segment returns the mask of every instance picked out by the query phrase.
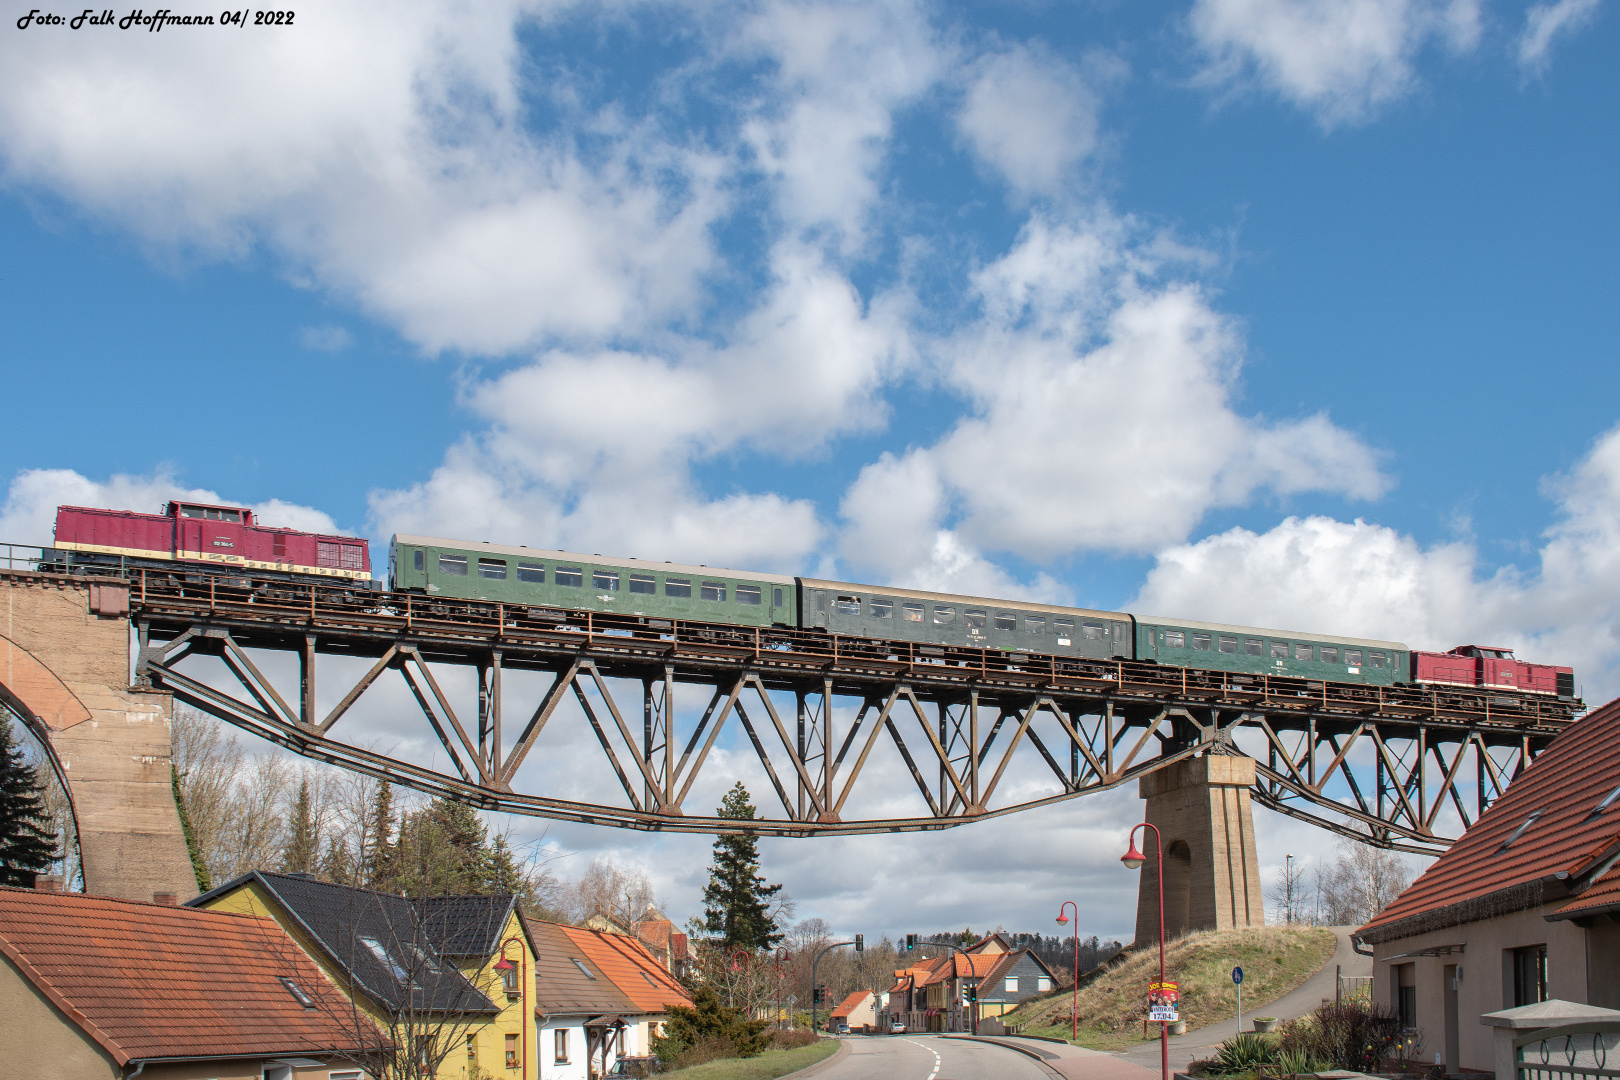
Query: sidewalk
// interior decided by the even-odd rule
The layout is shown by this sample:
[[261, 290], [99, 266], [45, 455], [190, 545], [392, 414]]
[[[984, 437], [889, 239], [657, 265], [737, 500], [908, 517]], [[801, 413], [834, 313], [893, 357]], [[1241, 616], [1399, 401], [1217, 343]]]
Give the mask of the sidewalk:
[[[1245, 1001], [1244, 1028], [1253, 1031], [1252, 1018], [1258, 1014], [1283, 1020], [1307, 1015], [1326, 1001], [1333, 1002], [1336, 992], [1336, 965], [1342, 966], [1342, 974], [1347, 977], [1372, 975], [1372, 958], [1354, 952], [1348, 937], [1355, 927], [1330, 927], [1338, 937], [1337, 948], [1326, 964], [1297, 988], [1276, 1001], [1263, 1006]], [[1227, 1020], [1180, 1036], [1172, 1036], [1169, 1041], [1169, 1058], [1172, 1071], [1185, 1069], [1190, 1061], [1213, 1056], [1216, 1047], [1238, 1032], [1236, 1015]], [[1156, 1072], [1160, 1070], [1160, 1047], [1156, 1041], [1117, 1052], [1112, 1056]], [[1235, 992], [1232, 998], [1235, 1011]]]

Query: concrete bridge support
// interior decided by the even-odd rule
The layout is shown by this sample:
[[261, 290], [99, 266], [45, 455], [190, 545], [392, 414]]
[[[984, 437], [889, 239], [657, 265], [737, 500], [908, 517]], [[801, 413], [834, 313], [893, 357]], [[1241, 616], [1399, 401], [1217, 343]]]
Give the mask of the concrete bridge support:
[[150, 901], [155, 893], [174, 893], [183, 901], [197, 892], [171, 786], [169, 728], [173, 700], [168, 693], [130, 686], [130, 640], [127, 587], [55, 575], [5, 571], [0, 577], [0, 694], [49, 744], [63, 769], [77, 822], [87, 892]]
[[[1263, 902], [1254, 834], [1250, 790], [1256, 779], [1255, 760], [1244, 756], [1212, 755], [1187, 759], [1141, 777], [1139, 792], [1147, 803], [1145, 820], [1159, 828], [1164, 845], [1165, 933], [1169, 940], [1193, 930], [1238, 928], [1264, 925]], [[1135, 941], [1139, 946], [1159, 940], [1157, 863], [1150, 833], [1141, 842], [1148, 859], [1141, 869]]]

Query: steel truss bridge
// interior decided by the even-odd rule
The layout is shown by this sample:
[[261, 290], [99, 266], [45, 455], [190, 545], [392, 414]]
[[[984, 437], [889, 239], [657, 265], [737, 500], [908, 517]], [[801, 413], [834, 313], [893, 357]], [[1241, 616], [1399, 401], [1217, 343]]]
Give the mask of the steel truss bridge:
[[[698, 832], [736, 831], [737, 821], [688, 812], [688, 796], [728, 723], [745, 731], [780, 805], [746, 828], [762, 835], [808, 836], [944, 829], [1107, 790], [1196, 753], [1245, 751], [1259, 758], [1254, 798], [1264, 806], [1380, 846], [1433, 855], [1453, 841], [1435, 828], [1448, 805], [1465, 828], [1581, 709], [1581, 703], [1449, 688], [1378, 687], [1168, 667], [1133, 661], [1093, 661], [595, 612], [577, 612], [275, 581], [130, 571], [130, 618], [138, 629], [137, 681], [172, 691], [177, 699], [302, 755], [489, 810], [637, 829]], [[513, 780], [569, 699], [591, 730], [624, 798], [610, 806], [514, 791]], [[363, 697], [388, 679], [402, 679], [455, 772], [438, 771], [344, 741], [345, 718]], [[887, 782], [866, 769], [874, 749], [885, 740], [897, 751], [928, 810], [924, 816], [871, 820], [844, 817], [852, 793]], [[1014, 802], [1003, 786], [1010, 764], [1038, 759], [1051, 773], [1050, 794]], [[322, 715], [315, 690], [331, 675], [323, 656], [371, 660], [357, 680], [349, 663], [337, 704]], [[551, 684], [536, 698], [508, 702], [503, 672], [547, 672]], [[297, 655], [298, 683], [278, 688], [256, 661], [275, 651]], [[453, 701], [440, 677], [447, 665], [476, 669], [476, 699]], [[687, 731], [677, 722], [676, 697], [708, 702]], [[221, 660], [235, 682], [227, 691], [204, 679], [208, 656]], [[615, 696], [611, 685], [640, 684], [640, 701]]]

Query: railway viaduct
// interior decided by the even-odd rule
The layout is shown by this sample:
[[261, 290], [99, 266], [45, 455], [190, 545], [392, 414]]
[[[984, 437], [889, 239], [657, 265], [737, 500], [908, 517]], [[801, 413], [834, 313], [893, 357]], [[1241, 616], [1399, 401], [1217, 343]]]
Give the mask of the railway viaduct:
[[172, 694], [130, 685], [129, 589], [126, 583], [23, 572], [0, 573], [3, 624], [0, 628], [0, 696], [40, 737], [65, 785], [77, 824], [86, 891], [144, 901], [161, 892], [189, 899], [197, 889], [172, 792], [169, 735]]

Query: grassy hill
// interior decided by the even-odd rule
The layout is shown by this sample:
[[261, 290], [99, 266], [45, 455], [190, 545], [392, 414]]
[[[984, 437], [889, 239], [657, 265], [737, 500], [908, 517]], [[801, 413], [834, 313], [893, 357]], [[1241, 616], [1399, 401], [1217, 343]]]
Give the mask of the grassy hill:
[[[1234, 1016], [1237, 998], [1230, 974], [1235, 965], [1244, 968], [1243, 1003], [1245, 1016], [1264, 1015], [1264, 1007], [1300, 985], [1333, 956], [1336, 940], [1334, 932], [1322, 928], [1280, 926], [1194, 933], [1169, 942], [1166, 952], [1166, 977], [1180, 984], [1180, 1014], [1191, 1030]], [[1081, 988], [1078, 996], [1079, 1044], [1098, 1049], [1116, 1049], [1141, 1041], [1148, 986], [1158, 976], [1158, 949], [1154, 946], [1129, 953]], [[1064, 990], [1031, 1000], [1004, 1018], [1007, 1023], [1020, 1025], [1023, 1034], [1054, 1036], [1069, 1040], [1071, 992]], [[1157, 1026], [1150, 1029], [1157, 1039]]]

